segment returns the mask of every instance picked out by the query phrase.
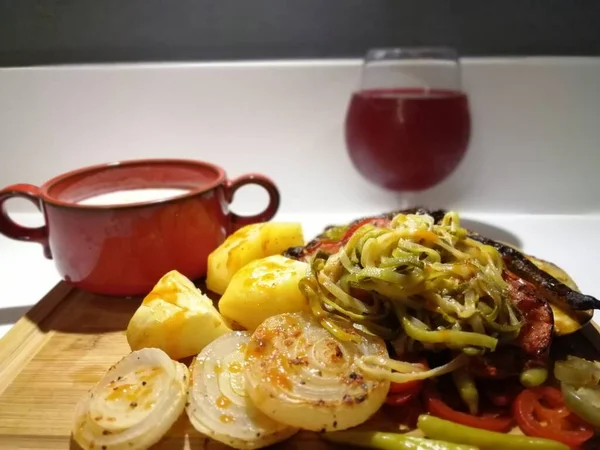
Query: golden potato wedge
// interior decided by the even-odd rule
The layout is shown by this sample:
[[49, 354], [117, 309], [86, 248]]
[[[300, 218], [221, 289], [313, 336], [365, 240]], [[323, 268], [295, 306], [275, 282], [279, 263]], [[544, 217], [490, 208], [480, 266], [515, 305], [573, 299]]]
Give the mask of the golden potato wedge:
[[219, 294], [224, 293], [231, 278], [237, 271], [251, 261], [268, 256], [279, 254], [291, 247], [305, 245], [301, 225], [297, 223], [264, 222], [243, 227], [228, 237], [225, 242], [212, 252], [208, 258], [207, 277], [206, 282], [208, 289]]
[[273, 255], [249, 263], [234, 274], [218, 305], [221, 313], [226, 319], [234, 321], [248, 330], [252, 331], [267, 318], [278, 314], [301, 311], [308, 308], [308, 303], [298, 286], [299, 281], [304, 277], [308, 269], [308, 264], [278, 255]]
[[196, 355], [208, 344], [218, 337], [231, 331], [211, 300], [195, 287], [191, 281], [177, 271], [171, 271], [162, 277], [144, 300], [129, 322], [126, 333], [128, 342], [133, 351], [148, 347], [155, 347], [163, 350], [173, 359], [179, 359], [189, 356]]

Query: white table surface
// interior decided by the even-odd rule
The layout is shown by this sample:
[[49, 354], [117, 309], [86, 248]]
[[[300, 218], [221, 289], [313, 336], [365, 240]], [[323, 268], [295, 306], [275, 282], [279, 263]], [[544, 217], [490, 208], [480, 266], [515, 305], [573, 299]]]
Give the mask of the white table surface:
[[[600, 275], [597, 258], [600, 253], [600, 215], [588, 215], [570, 216], [486, 214], [465, 214], [464, 219], [478, 222], [467, 225], [491, 237], [518, 244], [527, 252], [555, 263], [567, 270], [578, 284], [582, 291], [593, 296], [600, 297]], [[0, 269], [2, 288], [0, 298], [0, 337], [59, 281], [59, 276], [54, 267], [53, 262], [44, 258], [41, 247], [36, 244], [13, 241], [0, 236]], [[361, 212], [353, 214], [335, 214], [323, 215], [289, 214], [277, 216], [274, 220], [302, 222], [306, 239], [310, 239], [326, 225], [341, 222], [362, 216]], [[12, 215], [20, 223], [27, 225], [38, 225], [41, 219], [38, 214], [23, 213]], [[600, 321], [600, 313], [595, 314], [595, 321]]]

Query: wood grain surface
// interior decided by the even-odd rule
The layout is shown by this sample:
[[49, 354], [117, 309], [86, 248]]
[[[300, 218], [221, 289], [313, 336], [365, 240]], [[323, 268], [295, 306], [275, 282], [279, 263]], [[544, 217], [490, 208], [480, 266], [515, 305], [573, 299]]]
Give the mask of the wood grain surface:
[[[60, 283], [0, 340], [0, 449], [79, 449], [78, 445], [70, 438], [75, 404], [101, 377], [109, 367], [130, 352], [125, 335], [125, 331], [130, 318], [141, 302], [141, 298], [124, 299], [90, 294], [71, 287], [64, 283]], [[229, 448], [203, 436], [194, 430], [184, 414], [167, 435], [155, 448], [168, 450], [191, 449], [215, 450]], [[302, 432], [291, 439], [273, 447], [288, 450], [334, 448], [321, 441], [316, 433]], [[587, 350], [598, 356], [598, 330], [591, 326], [584, 332], [568, 338], [568, 350]], [[397, 431], [397, 421], [383, 410], [360, 428]]]
[[[80, 449], [71, 438], [71, 429], [75, 404], [102, 376], [110, 366], [130, 352], [125, 335], [128, 322], [141, 302], [141, 298], [124, 299], [90, 294], [71, 287], [61, 282], [45, 297], [0, 340], [0, 449]], [[202, 435], [195, 431], [184, 414], [160, 443], [153, 447], [157, 449], [200, 449], [215, 450], [229, 448]], [[290, 450], [304, 448], [319, 449], [332, 447], [320, 441], [315, 433], [303, 432], [278, 447]], [[385, 420], [376, 420], [378, 428], [384, 426]]]

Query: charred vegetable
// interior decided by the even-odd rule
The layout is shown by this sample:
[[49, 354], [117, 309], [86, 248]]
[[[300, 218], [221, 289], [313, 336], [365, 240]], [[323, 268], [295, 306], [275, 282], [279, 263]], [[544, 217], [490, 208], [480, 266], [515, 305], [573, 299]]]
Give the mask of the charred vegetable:
[[73, 430], [73, 439], [84, 449], [121, 449], [141, 450], [149, 448], [160, 440], [176, 421], [184, 409], [188, 390], [189, 370], [184, 364], [172, 361], [165, 352], [156, 348], [145, 348], [128, 355], [115, 364], [77, 405]]
[[[325, 328], [340, 340], [348, 339], [329, 324], [335, 319], [358, 324], [368, 331], [385, 339], [393, 338], [399, 330], [406, 350], [422, 348], [427, 349], [445, 348], [472, 355], [495, 350], [499, 342], [516, 339], [522, 326], [521, 314], [510, 298], [509, 287], [502, 276], [504, 267], [501, 256], [494, 248], [469, 239], [456, 213], [447, 213], [438, 225], [433, 217], [425, 215], [398, 215], [386, 226], [367, 223], [358, 228], [338, 252], [330, 256], [318, 253], [311, 263], [311, 274], [302, 280], [301, 288], [309, 300], [313, 312]], [[394, 369], [399, 363], [376, 361], [376, 366], [400, 373], [404, 371]], [[389, 377], [393, 381], [402, 382], [398, 379]], [[454, 367], [462, 365], [456, 361]], [[368, 362], [375, 364], [371, 357]]]
[[566, 360], [558, 361], [555, 363], [554, 370], [555, 377], [561, 382], [561, 389], [566, 406], [575, 414], [588, 423], [596, 427], [600, 427], [600, 363], [590, 361], [580, 358], [572, 356], [568, 356]]
[[548, 273], [540, 269], [522, 253], [512, 247], [506, 245], [481, 236], [470, 231], [469, 237], [484, 244], [492, 246], [500, 252], [510, 270], [524, 279], [534, 284], [544, 291], [546, 298], [550, 301], [560, 304], [566, 303], [572, 310], [581, 311], [592, 309], [600, 309], [600, 300], [596, 299], [595, 297], [583, 294], [571, 288]]
[[461, 445], [443, 441], [422, 438], [410, 436], [398, 433], [373, 432], [363, 431], [342, 431], [340, 432], [326, 433], [322, 435], [323, 439], [334, 443], [375, 449], [388, 450], [477, 450], [478, 447], [466, 445]]
[[342, 323], [339, 326], [341, 331], [353, 338], [344, 342], [338, 340], [322, 327], [310, 313], [288, 313], [268, 318], [254, 332], [247, 346], [245, 373], [246, 387], [253, 402], [261, 411], [274, 420], [295, 427], [316, 431], [327, 431], [342, 430], [363, 423], [383, 405], [389, 389], [389, 382], [370, 377], [356, 363], [363, 356], [387, 357], [387, 352], [384, 342], [379, 338], [362, 333]]
[[[524, 254], [510, 246], [482, 236], [472, 231], [468, 231], [468, 237], [494, 247], [501, 253], [507, 269], [526, 281], [532, 283], [540, 292], [540, 296], [550, 302], [555, 320], [555, 334], [562, 335], [572, 333], [591, 320], [592, 315], [592, 309], [600, 309], [600, 301], [591, 296], [579, 293], [577, 287], [573, 281], [563, 270], [552, 264]], [[394, 217], [400, 214], [413, 214], [430, 216], [437, 225], [442, 221], [447, 212], [443, 210], [429, 210], [422, 208], [414, 208], [408, 210], [396, 211], [376, 216], [356, 220], [348, 225], [332, 226], [306, 246], [288, 249], [285, 254], [290, 257], [307, 261], [321, 251], [329, 255], [336, 253], [348, 240], [350, 232], [356, 231], [358, 225], [370, 223], [380, 226], [391, 221]]]
[[569, 447], [559, 442], [548, 439], [508, 434], [489, 431], [470, 427], [458, 424], [431, 416], [425, 415], [419, 416], [418, 425], [419, 429], [427, 436], [433, 438], [468, 445], [472, 445], [482, 450], [569, 450]]
[[199, 432], [236, 449], [254, 449], [264, 447], [286, 439], [297, 432], [297, 429], [283, 425], [270, 419], [254, 406], [246, 391], [243, 371], [245, 350], [250, 337], [249, 332], [233, 332], [220, 337], [204, 348], [192, 365], [192, 381], [186, 410], [191, 423]]

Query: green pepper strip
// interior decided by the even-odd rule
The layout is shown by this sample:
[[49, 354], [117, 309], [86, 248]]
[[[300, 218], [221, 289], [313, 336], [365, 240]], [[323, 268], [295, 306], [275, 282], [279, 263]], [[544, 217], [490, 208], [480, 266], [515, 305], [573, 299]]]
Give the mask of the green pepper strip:
[[333, 319], [330, 319], [328, 313], [324, 311], [321, 305], [319, 297], [315, 291], [313, 286], [314, 280], [307, 278], [305, 278], [299, 281], [299, 289], [308, 299], [310, 308], [313, 314], [324, 328], [330, 332], [333, 336], [342, 341], [347, 341], [358, 342], [359, 338], [352, 334], [348, 333], [334, 323]]
[[540, 386], [547, 380], [548, 376], [548, 370], [543, 367], [533, 367], [535, 368], [525, 369], [520, 375], [520, 382], [524, 387], [529, 388]]
[[325, 440], [336, 443], [369, 448], [385, 450], [477, 450], [478, 447], [471, 446], [459, 445], [452, 443], [409, 436], [397, 433], [374, 432], [364, 431], [341, 431], [337, 432], [325, 433], [320, 436]]
[[522, 435], [504, 434], [466, 426], [432, 416], [426, 415], [421, 415], [418, 419], [418, 428], [427, 436], [435, 439], [439, 439], [457, 443], [476, 446], [483, 450], [569, 450], [569, 447], [559, 442], [547, 439], [531, 437]]
[[451, 330], [442, 330], [434, 331], [424, 330], [415, 325], [408, 317], [402, 317], [402, 327], [407, 335], [413, 339], [422, 342], [437, 344], [445, 344], [452, 348], [461, 348], [469, 346], [483, 347], [495, 350], [498, 340], [490, 336], [477, 333]]
[[342, 225], [340, 226], [335, 226], [329, 227], [323, 232], [323, 236], [329, 240], [337, 242], [341, 240], [344, 236], [349, 228], [348, 225]]
[[452, 372], [452, 376], [454, 383], [461, 398], [468, 408], [469, 412], [473, 415], [477, 415], [479, 402], [479, 394], [473, 378], [463, 367]]

